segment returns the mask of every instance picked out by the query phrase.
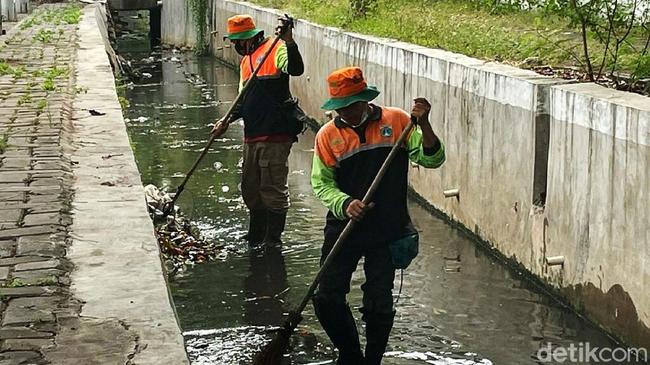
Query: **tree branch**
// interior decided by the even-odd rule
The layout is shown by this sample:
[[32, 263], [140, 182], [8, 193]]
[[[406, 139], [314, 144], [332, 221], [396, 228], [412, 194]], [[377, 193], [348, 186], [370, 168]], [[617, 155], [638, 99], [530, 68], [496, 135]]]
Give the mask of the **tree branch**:
[[605, 66], [608, 51], [614, 26], [614, 22], [613, 17], [616, 13], [618, 8], [618, 0], [615, 0], [612, 13], [609, 12], [610, 7], [606, 5], [607, 9], [608, 28], [607, 37], [605, 43], [605, 49], [603, 53], [603, 58], [598, 72], [597, 79], [600, 79], [602, 75], [602, 72]]
[[582, 38], [584, 56], [587, 69], [588, 76], [591, 82], [595, 82], [593, 69], [589, 55], [587, 35], [587, 22], [585, 18], [577, 4], [576, 0], [571, 0], [571, 3], [575, 11], [579, 18], [581, 26]]

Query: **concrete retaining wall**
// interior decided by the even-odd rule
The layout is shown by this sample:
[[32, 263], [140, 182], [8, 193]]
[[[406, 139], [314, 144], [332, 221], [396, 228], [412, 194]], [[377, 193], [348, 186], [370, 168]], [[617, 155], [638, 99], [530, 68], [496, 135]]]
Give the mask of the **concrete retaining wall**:
[[600, 323], [615, 333], [623, 333], [632, 342], [650, 348], [650, 253], [650, 214], [648, 207], [650, 200], [650, 98], [614, 91], [590, 84], [580, 84], [551, 88], [551, 132], [549, 160], [548, 201], [544, 214], [548, 222], [545, 245], [548, 255], [566, 255], [566, 263], [563, 271], [549, 270], [548, 274], [554, 285], [567, 288], [566, 292], [579, 308], [583, 308]]
[[172, 44], [179, 46], [194, 46], [196, 43], [196, 29], [190, 8], [189, 1], [163, 0], [161, 16], [161, 21], [162, 35], [161, 39], [163, 43]]
[[17, 20], [17, 11], [16, 6], [14, 2], [14, 0], [0, 0], [0, 3], [1, 13], [5, 20], [6, 21], [12, 22], [16, 22]]
[[[570, 301], [604, 326], [632, 343], [649, 345], [650, 296], [644, 288], [648, 281], [648, 215], [641, 208], [648, 205], [648, 162], [650, 150], [637, 139], [647, 137], [649, 98], [609, 91], [593, 85], [565, 85], [564, 81], [540, 76], [533, 72], [485, 62], [460, 55], [390, 40], [356, 34], [300, 20], [294, 33], [306, 63], [305, 75], [292, 81], [292, 89], [307, 111], [318, 118], [323, 115], [319, 107], [327, 95], [325, 80], [331, 70], [348, 65], [361, 65], [368, 80], [382, 91], [377, 103], [410, 109], [413, 97], [426, 96], [433, 104], [431, 121], [447, 147], [448, 161], [440, 170], [411, 169], [411, 182], [414, 189], [430, 203], [567, 296]], [[280, 12], [241, 2], [214, 0], [212, 23], [218, 33], [212, 39], [215, 56], [236, 65], [240, 58], [223, 38], [227, 18], [238, 13], [252, 14], [260, 28], [271, 31]], [[545, 257], [563, 254], [567, 259], [564, 267], [548, 267]], [[625, 131], [608, 140], [602, 128], [619, 126], [627, 122]], [[460, 198], [444, 198], [442, 190], [460, 188]], [[620, 323], [636, 324], [633, 332]], [[590, 96], [588, 92], [609, 95]]]

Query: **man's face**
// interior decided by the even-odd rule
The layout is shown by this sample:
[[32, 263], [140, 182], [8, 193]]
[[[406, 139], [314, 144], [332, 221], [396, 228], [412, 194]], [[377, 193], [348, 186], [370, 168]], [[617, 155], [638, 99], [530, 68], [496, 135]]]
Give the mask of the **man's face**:
[[348, 123], [355, 126], [360, 124], [363, 120], [364, 114], [368, 112], [368, 102], [364, 101], [360, 101], [352, 104], [344, 108], [338, 109], [336, 111], [339, 116]]
[[231, 40], [234, 45], [236, 52], [242, 56], [244, 56], [252, 54], [254, 50], [253, 45], [253, 38], [248, 38], [250, 39], [241, 39]]

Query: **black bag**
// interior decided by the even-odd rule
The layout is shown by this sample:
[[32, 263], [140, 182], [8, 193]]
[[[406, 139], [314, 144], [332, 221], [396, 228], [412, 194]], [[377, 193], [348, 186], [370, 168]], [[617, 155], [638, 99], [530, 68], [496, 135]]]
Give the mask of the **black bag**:
[[303, 133], [306, 129], [309, 118], [302, 108], [300, 107], [298, 98], [292, 97], [282, 102], [280, 107], [286, 121], [289, 125], [289, 129], [290, 133], [296, 136]]

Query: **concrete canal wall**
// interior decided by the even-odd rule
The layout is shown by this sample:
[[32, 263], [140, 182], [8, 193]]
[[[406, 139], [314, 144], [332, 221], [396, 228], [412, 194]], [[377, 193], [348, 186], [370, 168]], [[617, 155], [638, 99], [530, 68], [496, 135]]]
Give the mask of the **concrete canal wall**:
[[[440, 170], [411, 169], [411, 182], [415, 191], [429, 203], [556, 289], [574, 305], [608, 330], [633, 344], [650, 346], [650, 293], [645, 289], [650, 282], [648, 210], [650, 191], [648, 172], [650, 125], [650, 98], [605, 89], [591, 84], [569, 85], [564, 81], [540, 76], [533, 72], [491, 63], [444, 51], [347, 32], [300, 20], [294, 32], [305, 60], [306, 71], [303, 77], [293, 79], [293, 90], [307, 111], [321, 120], [323, 113], [318, 107], [327, 96], [325, 78], [335, 68], [354, 64], [362, 67], [368, 80], [382, 91], [377, 103], [410, 109], [413, 97], [424, 96], [433, 102], [431, 121], [446, 145], [448, 161]], [[238, 13], [250, 13], [260, 27], [270, 32], [276, 22], [278, 12], [247, 3], [213, 0], [211, 22], [216, 33], [210, 46], [216, 56], [232, 64], [238, 64], [239, 57], [223, 38], [227, 18]], [[546, 259], [551, 256], [564, 256], [564, 265], [548, 266]], [[459, 197], [445, 198], [442, 192], [447, 189], [460, 189]], [[163, 30], [163, 34], [186, 28], [187, 24], [174, 23], [172, 30]], [[184, 1], [164, 0], [164, 7], [175, 7]]]
[[195, 46], [197, 35], [195, 23], [192, 14], [189, 1], [172, 1], [164, 0], [161, 15], [161, 39], [163, 43], [172, 44], [179, 46]]
[[563, 272], [554, 268], [539, 274], [546, 274], [555, 285], [567, 288], [566, 292], [597, 321], [616, 333], [624, 334], [631, 342], [650, 347], [648, 328], [650, 324], [650, 214], [648, 210], [650, 199], [650, 99], [639, 95], [613, 91], [593, 84], [576, 84], [551, 88], [550, 96], [551, 132], [550, 137], [547, 205], [544, 214], [546, 225], [546, 241], [541, 241], [549, 255], [565, 255], [567, 259]]

